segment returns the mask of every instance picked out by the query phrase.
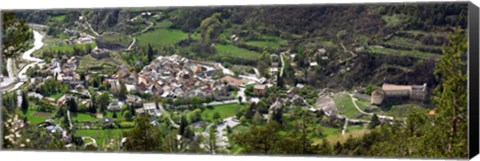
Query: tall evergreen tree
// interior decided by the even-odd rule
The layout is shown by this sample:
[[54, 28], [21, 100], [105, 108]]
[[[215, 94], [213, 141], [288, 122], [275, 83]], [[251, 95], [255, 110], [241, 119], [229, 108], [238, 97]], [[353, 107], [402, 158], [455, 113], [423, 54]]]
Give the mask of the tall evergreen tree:
[[124, 135], [127, 139], [126, 143], [125, 144], [125, 149], [129, 151], [143, 152], [148, 151], [161, 150], [161, 143], [162, 141], [158, 134], [160, 134], [159, 129], [152, 125], [149, 121], [148, 117], [146, 116], [142, 116], [135, 119], [135, 125], [133, 129], [125, 133]]
[[209, 132], [208, 146], [208, 148], [209, 152], [213, 154], [216, 153], [217, 148], [216, 137], [216, 126], [214, 125], [210, 127]]
[[148, 45], [147, 57], [148, 61], [149, 62], [153, 61], [154, 58], [153, 58], [155, 54], [153, 49], [150, 43]]
[[437, 112], [434, 123], [435, 135], [431, 136], [430, 141], [434, 142], [441, 146], [441, 148], [435, 149], [438, 154], [442, 154], [446, 157], [467, 157], [468, 153], [467, 146], [468, 148], [467, 107], [467, 68], [465, 60], [467, 49], [467, 39], [466, 34], [461, 28], [456, 28], [455, 33], [450, 36], [450, 42], [443, 48], [443, 55], [437, 64], [434, 72], [441, 83], [435, 88], [433, 100], [437, 108]]
[[7, 12], [2, 14], [2, 35], [2, 49], [8, 52], [3, 52], [4, 58], [15, 58], [19, 56], [19, 52], [25, 50], [28, 46], [26, 42], [31, 39], [33, 35], [28, 25], [26, 25], [25, 20], [21, 20], [16, 18], [15, 12]]
[[103, 93], [96, 98], [96, 100], [98, 103], [99, 108], [101, 113], [105, 113], [110, 102], [110, 97], [108, 93], [109, 92], [105, 92]]
[[186, 129], [188, 125], [188, 122], [185, 116], [181, 116], [180, 118], [180, 122], [179, 135], [183, 135], [184, 134]]
[[22, 92], [22, 105], [21, 103], [22, 111], [25, 115], [26, 114], [28, 110], [29, 103], [26, 92], [24, 92], [26, 91]]
[[258, 124], [257, 125], [262, 123], [263, 121], [263, 120], [262, 116], [258, 110], [257, 109], [254, 115], [253, 120], [252, 120], [254, 124]]
[[75, 98], [70, 98], [69, 100], [68, 98], [68, 102], [67, 104], [69, 108], [70, 113], [71, 112], [75, 112], [73, 113], [77, 112], [77, 104], [75, 100]]
[[97, 112], [96, 107], [97, 106], [93, 103], [92, 102], [89, 106], [88, 111], [93, 114], [95, 114]]
[[126, 100], [127, 96], [127, 91], [128, 93], [126, 85], [123, 80], [121, 80], [119, 81], [120, 87], [120, 89], [118, 94], [119, 100]]
[[372, 129], [381, 124], [381, 123], [378, 116], [375, 114], [374, 114], [371, 119], [371, 121], [369, 125], [369, 128]]

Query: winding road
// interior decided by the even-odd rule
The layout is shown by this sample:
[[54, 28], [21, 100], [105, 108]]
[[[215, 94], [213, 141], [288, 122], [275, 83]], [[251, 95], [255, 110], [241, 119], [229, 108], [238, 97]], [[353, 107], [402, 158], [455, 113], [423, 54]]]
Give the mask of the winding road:
[[91, 31], [93, 33], [97, 36], [100, 36], [92, 27], [91, 25], [86, 18], [87, 17], [82, 15], [82, 17], [83, 17], [85, 22]]
[[[33, 30], [34, 36], [34, 47], [28, 50], [22, 54], [21, 58], [26, 61], [31, 63], [28, 64], [24, 67], [22, 69], [18, 74], [17, 76], [19, 80], [12, 88], [11, 85], [6, 85], [11, 87], [6, 87], [1, 91], [13, 91], [17, 89], [22, 85], [23, 85], [28, 77], [26, 74], [29, 68], [33, 67], [36, 65], [40, 65], [40, 66], [44, 64], [44, 60], [37, 58], [31, 56], [33, 52], [43, 47], [44, 43], [42, 41], [44, 36], [39, 33], [40, 32]], [[12, 68], [7, 68], [8, 72], [13, 74]]]

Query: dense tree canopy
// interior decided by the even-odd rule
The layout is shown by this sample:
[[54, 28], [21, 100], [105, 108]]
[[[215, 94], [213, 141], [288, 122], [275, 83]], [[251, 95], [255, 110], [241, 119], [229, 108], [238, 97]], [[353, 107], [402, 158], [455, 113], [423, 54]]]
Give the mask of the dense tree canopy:
[[31, 31], [30, 33], [30, 28], [26, 25], [24, 20], [18, 19], [16, 18], [15, 13], [2, 13], [2, 49], [8, 49], [3, 52], [4, 56], [8, 58], [11, 57], [17, 57], [19, 52], [25, 50], [28, 46], [27, 42], [28, 40], [33, 38], [33, 35]]

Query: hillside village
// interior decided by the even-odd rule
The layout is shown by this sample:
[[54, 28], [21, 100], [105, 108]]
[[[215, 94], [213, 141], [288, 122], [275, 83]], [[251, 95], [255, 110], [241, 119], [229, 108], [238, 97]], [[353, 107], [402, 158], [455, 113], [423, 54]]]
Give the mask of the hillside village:
[[[323, 30], [301, 35], [287, 26], [279, 26], [278, 31], [270, 31], [267, 26], [256, 31], [240, 24], [237, 16], [246, 15], [247, 11], [228, 11], [229, 17], [214, 9], [208, 11], [208, 16], [193, 11], [184, 13], [173, 9], [146, 10], [94, 11], [47, 13], [45, 22], [30, 22], [29, 27], [33, 35], [30, 49], [17, 58], [8, 58], [17, 65], [6, 70], [0, 89], [4, 94], [4, 105], [19, 116], [10, 123], [14, 130], [20, 131], [25, 127], [33, 127], [41, 133], [47, 133], [50, 139], [59, 139], [54, 144], [61, 149], [95, 151], [162, 151], [176, 153], [249, 154], [264, 150], [266, 154], [290, 154], [290, 149], [285, 147], [303, 142], [303, 154], [337, 148], [347, 142], [369, 136], [385, 126], [409, 126], [409, 116], [413, 113], [428, 118], [437, 115], [436, 105], [432, 101], [433, 91], [439, 82], [432, 77], [435, 63], [440, 59], [442, 53], [438, 51], [442, 43], [429, 41], [443, 41], [448, 30], [444, 25], [418, 34], [418, 30], [391, 23], [390, 19], [397, 18], [400, 22], [409, 23], [410, 19], [391, 16], [377, 20], [374, 16], [366, 17], [372, 24], [379, 23], [387, 27], [386, 33], [361, 33], [363, 37], [370, 40], [347, 40], [347, 30], [338, 31], [334, 37]], [[271, 151], [247, 144], [251, 142], [269, 142], [271, 139], [282, 140], [281, 144], [270, 144], [285, 148]], [[389, 44], [412, 43], [428, 46], [408, 49]], [[36, 17], [36, 11], [21, 17], [31, 21]], [[138, 144], [143, 141], [155, 148], [149, 149]], [[384, 42], [369, 38], [370, 34], [379, 36]], [[178, 15], [187, 16], [189, 23], [178, 19]], [[121, 15], [129, 15], [117, 21], [110, 18]], [[198, 22], [191, 16], [196, 14], [204, 19]], [[153, 135], [137, 137], [142, 131]], [[336, 27], [326, 26], [324, 30]]]
[[[80, 58], [76, 56], [70, 57], [53, 58], [49, 63], [45, 63], [42, 67], [35, 67], [34, 77], [30, 78], [25, 82], [34, 86], [28, 87], [27, 99], [33, 99], [44, 100], [53, 107], [70, 106], [71, 102], [76, 102], [77, 106], [87, 108], [89, 121], [75, 120], [71, 115], [67, 115], [68, 123], [78, 129], [97, 129], [124, 128], [125, 122], [119, 121], [118, 117], [124, 117], [127, 122], [132, 120], [133, 116], [150, 115], [151, 125], [161, 126], [157, 119], [168, 114], [168, 110], [177, 111], [183, 109], [187, 109], [191, 106], [207, 107], [225, 105], [258, 103], [260, 98], [273, 94], [269, 89], [277, 85], [276, 77], [271, 78], [259, 77], [255, 74], [236, 75], [229, 69], [225, 68], [220, 64], [189, 59], [176, 55], [157, 57], [139, 72], [132, 71], [125, 66], [120, 66], [115, 74], [109, 75], [103, 75], [78, 73], [77, 68]], [[262, 116], [266, 120], [272, 120], [274, 115], [278, 115], [287, 104], [306, 106], [314, 113], [321, 111], [334, 120], [344, 121], [346, 125], [362, 126], [371, 122], [367, 119], [350, 118], [340, 113], [334, 103], [327, 105], [317, 104], [311, 105], [302, 97], [295, 92], [306, 88], [302, 83], [295, 86], [287, 88], [286, 96], [278, 95], [276, 99]], [[370, 104], [378, 105], [390, 98], [400, 98], [410, 96], [412, 100], [424, 101], [426, 93], [417, 93], [426, 91], [426, 83], [422, 86], [405, 86], [389, 84], [383, 84], [382, 89], [373, 91]], [[241, 123], [239, 117], [227, 117], [217, 124], [217, 145], [224, 148], [228, 146], [227, 138], [224, 133], [226, 127], [233, 128]], [[62, 139], [66, 140], [66, 146], [70, 146], [72, 140], [53, 118], [43, 120], [35, 120], [49, 132], [63, 134]], [[190, 100], [176, 102], [175, 105], [149, 101], [143, 97], [146, 95], [179, 100], [187, 98], [198, 98], [197, 102]], [[278, 60], [279, 54], [271, 54], [272, 62], [269, 70], [273, 76], [282, 72], [282, 61]], [[90, 109], [93, 105], [92, 98], [99, 95], [104, 95], [108, 102], [96, 112], [91, 113]], [[68, 90], [58, 92], [53, 96], [44, 96], [49, 84], [58, 84]], [[319, 97], [333, 102], [327, 90], [322, 93], [318, 93]], [[378, 115], [383, 121], [394, 121], [392, 116]], [[107, 49], [93, 48], [91, 55], [96, 55], [99, 51]], [[19, 106], [24, 98], [21, 93], [17, 93]], [[179, 128], [179, 124], [169, 118], [171, 126]], [[293, 59], [296, 54], [291, 54], [285, 59]], [[132, 108], [131, 113], [126, 114], [127, 108]], [[325, 49], [319, 49], [320, 53], [326, 53]], [[102, 59], [110, 56], [108, 55], [95, 58]], [[196, 134], [208, 136], [207, 132]], [[191, 124], [199, 124], [205, 121], [199, 121]], [[87, 144], [91, 146], [99, 146], [95, 144]], [[316, 66], [314, 61], [310, 66]], [[352, 103], [356, 100], [352, 96]], [[359, 112], [365, 113], [359, 108]], [[342, 129], [343, 135], [346, 129]], [[96, 88], [94, 83], [98, 83]], [[69, 114], [72, 109], [68, 109]]]

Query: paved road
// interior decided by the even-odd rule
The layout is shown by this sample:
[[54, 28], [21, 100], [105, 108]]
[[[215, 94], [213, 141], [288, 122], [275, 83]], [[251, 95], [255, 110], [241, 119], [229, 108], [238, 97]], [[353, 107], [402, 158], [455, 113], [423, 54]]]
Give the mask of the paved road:
[[223, 73], [227, 75], [231, 75], [234, 76], [235, 75], [234, 72], [229, 69], [224, 67], [221, 63], [216, 63], [217, 66], [222, 69]]
[[[128, 36], [132, 39], [132, 42], [126, 50], [129, 51], [130, 51], [133, 46], [136, 42], [136, 38], [132, 36], [135, 36], [143, 33], [147, 31], [152, 27], [153, 27], [154, 23], [150, 21], [146, 21], [149, 25], [144, 29], [138, 32], [134, 33]], [[130, 19], [130, 21], [134, 21], [143, 15], [141, 14], [140, 14], [136, 16], [135, 17]]]
[[132, 42], [126, 50], [128, 51], [131, 50], [131, 49], [136, 42], [136, 38], [130, 36], [128, 36], [134, 40]]
[[240, 87], [238, 93], [237, 92], [237, 97], [242, 97], [242, 101], [240, 102], [246, 103], [247, 102], [247, 98], [245, 92], [245, 87]]
[[8, 58], [7, 61], [7, 66], [8, 78], [14, 78], [15, 76], [14, 77], [13, 64], [13, 58]]
[[280, 70], [280, 76], [283, 76], [283, 71], [285, 63], [284, 62], [284, 56], [285, 52], [281, 52], [280, 54], [280, 58], [282, 65], [282, 66]]
[[[133, 46], [136, 42], [136, 38], [135, 37], [131, 37], [133, 36], [141, 34], [147, 31], [152, 27], [153, 27], [154, 23], [149, 21], [145, 22], [149, 24], [144, 30], [143, 28], [143, 30], [136, 33], [134, 33], [128, 36], [131, 38], [132, 38], [133, 41], [132, 42], [126, 50], [129, 51], [130, 51]], [[136, 17], [142, 16], [140, 15]]]
[[[226, 147], [229, 145], [228, 141], [228, 137], [226, 134], [226, 130], [227, 126], [230, 126], [232, 128], [240, 124], [240, 122], [232, 117], [228, 117], [223, 120], [222, 123], [218, 124], [215, 130], [216, 139], [216, 143], [217, 147]], [[201, 136], [202, 134], [205, 138], [209, 138], [209, 132], [210, 128], [215, 124], [213, 123], [211, 124], [210, 124], [206, 127], [204, 132], [200, 133]]]
[[218, 147], [227, 147], [229, 144], [228, 139], [228, 135], [227, 137], [226, 132], [227, 126], [231, 126], [229, 127], [232, 128], [240, 124], [239, 121], [236, 120], [232, 117], [227, 117], [229, 118], [225, 118], [221, 124], [217, 125], [216, 132], [217, 132], [216, 134], [217, 142], [216, 142]]
[[97, 147], [97, 144], [95, 139], [91, 137], [87, 136], [82, 136], [84, 137], [81, 137], [84, 142], [86, 138], [87, 139], [90, 139], [91, 141], [91, 142], [84, 144], [84, 148], [85, 147], [89, 145], [92, 145], [96, 147]]
[[31, 63], [25, 66], [17, 75], [20, 80], [21, 81], [17, 83], [12, 87], [14, 88], [11, 87], [3, 89], [3, 91], [7, 90], [8, 91], [13, 91], [19, 88], [24, 82], [27, 77], [26, 73], [28, 69], [35, 66], [36, 65], [43, 65], [44, 63], [45, 62], [41, 59], [33, 57], [31, 55], [33, 52], [43, 47], [44, 43], [42, 42], [43, 36], [39, 32], [34, 30], [34, 47], [28, 50], [22, 54], [21, 58]]
[[261, 76], [260, 73], [256, 67], [253, 68], [255, 73], [257, 77], [260, 77]]
[[241, 75], [237, 76], [241, 78], [250, 81], [245, 84], [253, 84], [259, 82], [260, 80], [258, 77], [252, 74], [250, 75]]

